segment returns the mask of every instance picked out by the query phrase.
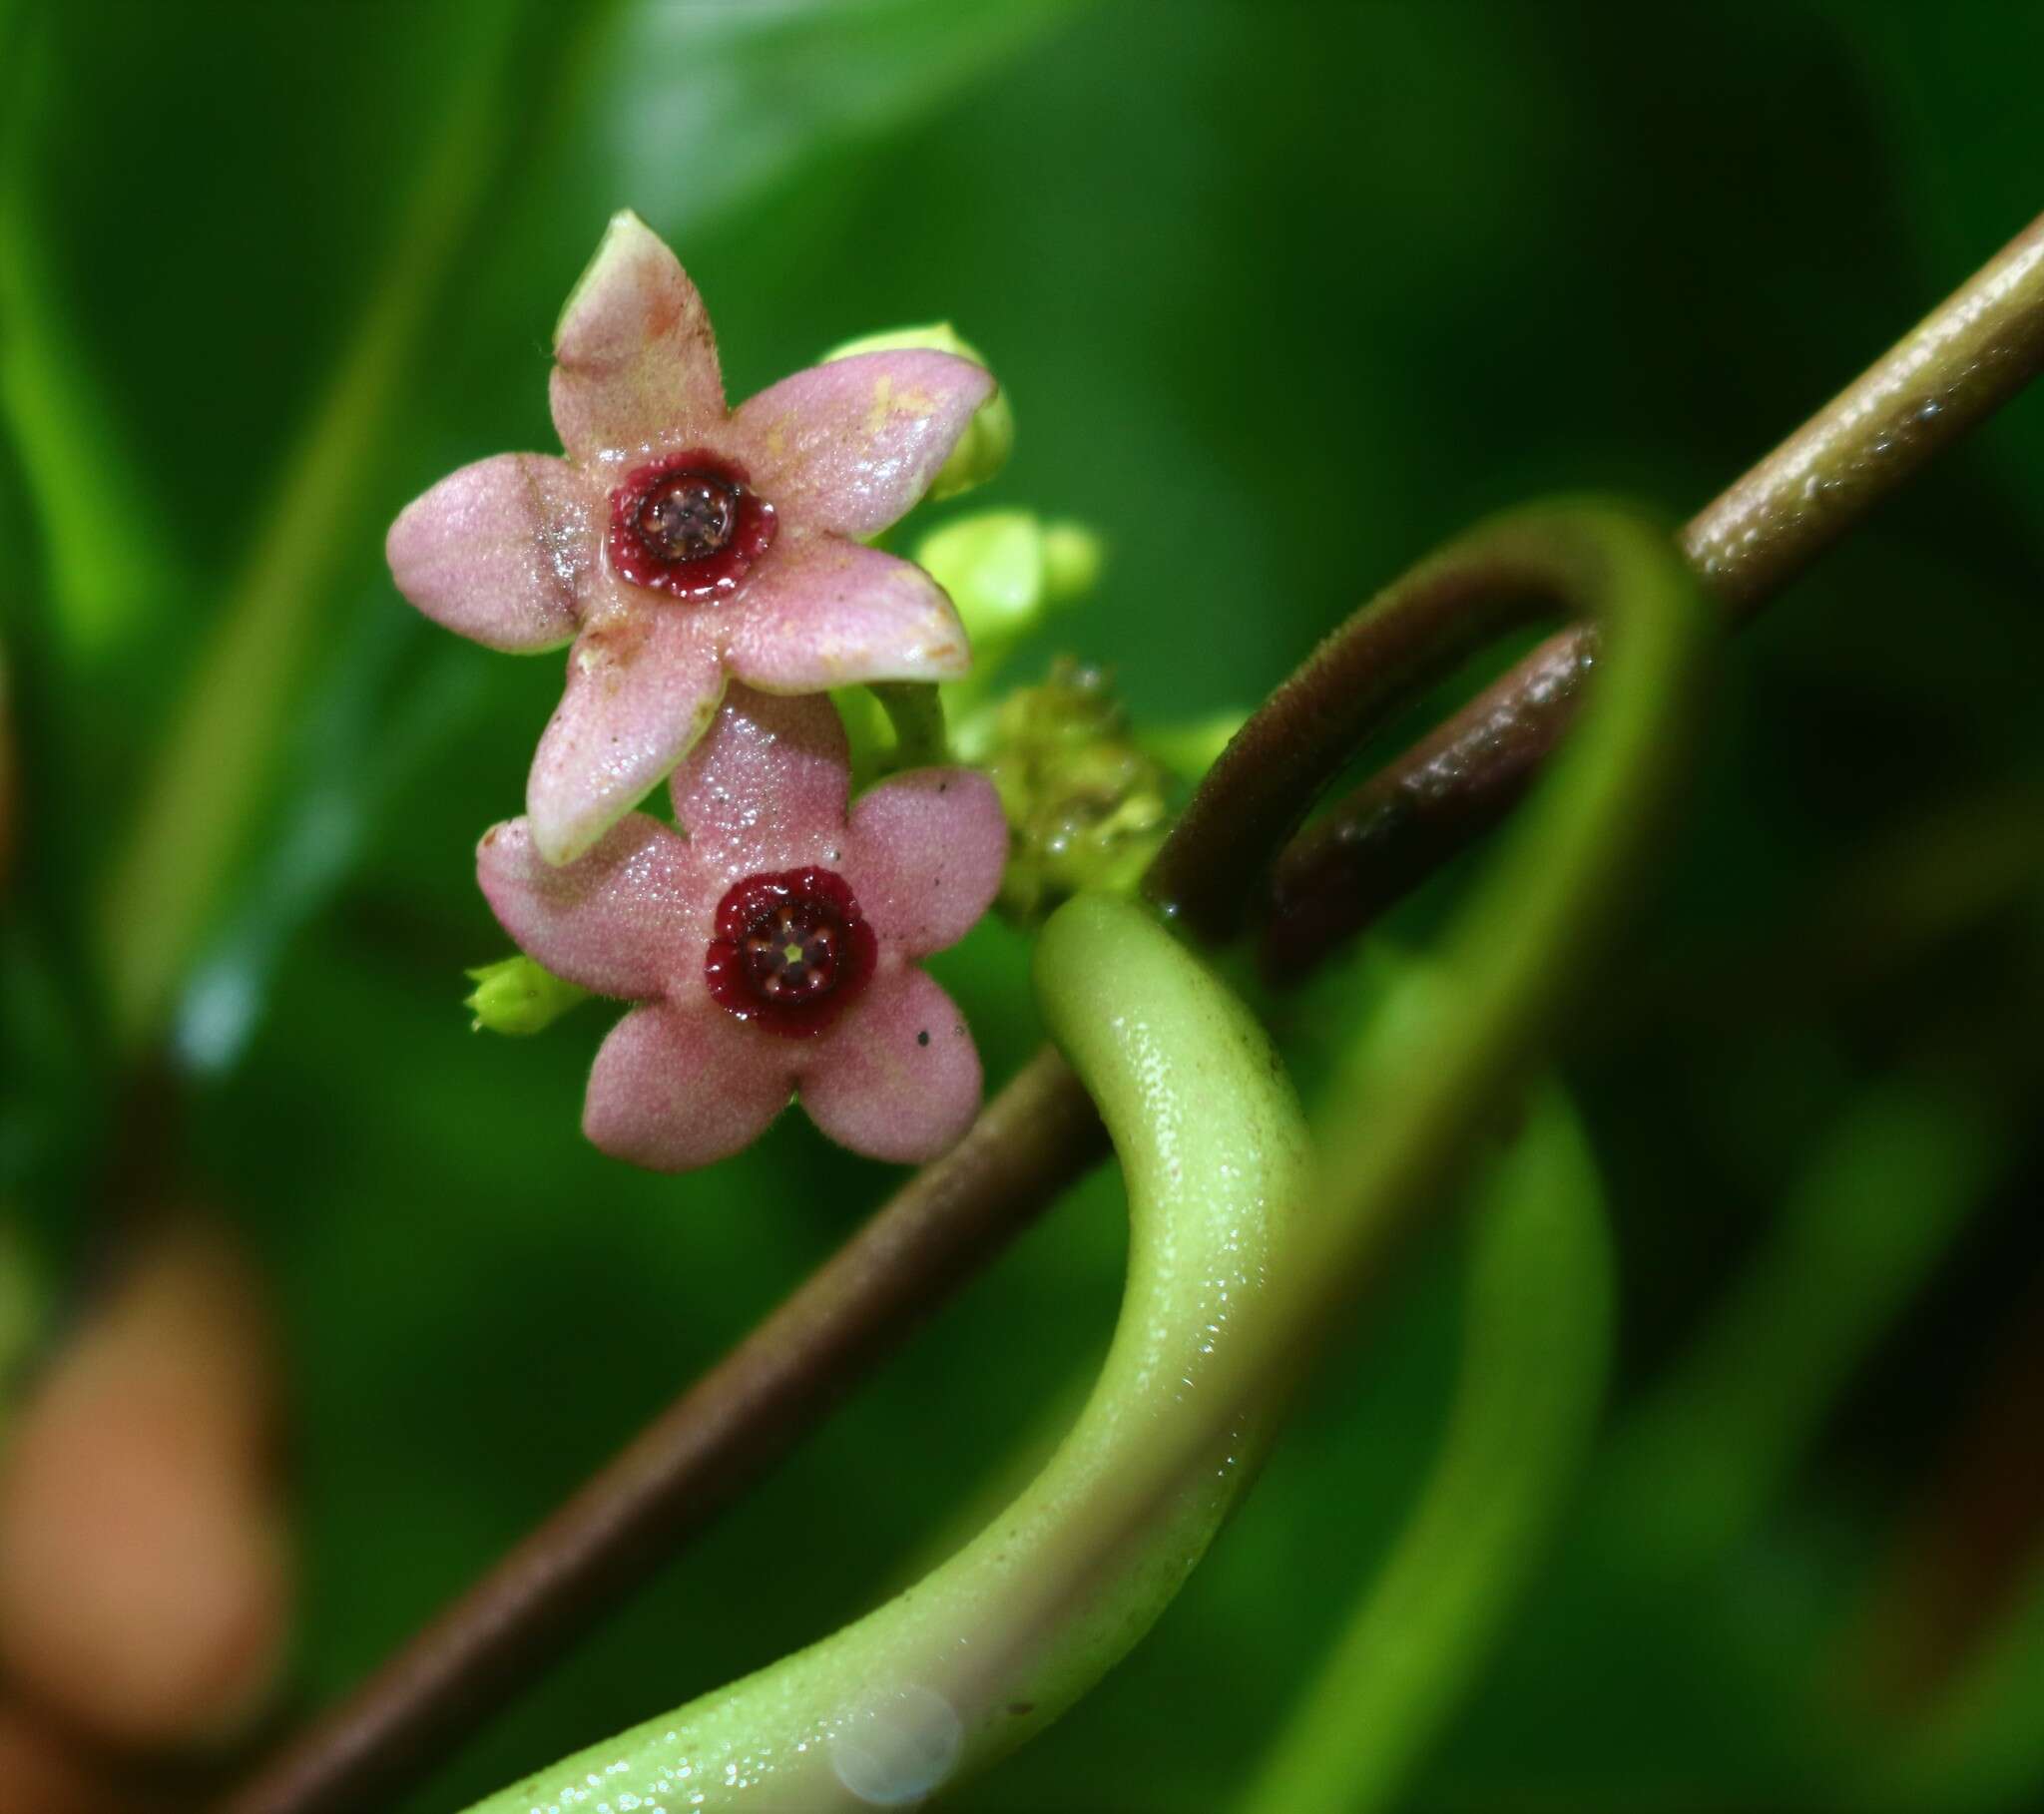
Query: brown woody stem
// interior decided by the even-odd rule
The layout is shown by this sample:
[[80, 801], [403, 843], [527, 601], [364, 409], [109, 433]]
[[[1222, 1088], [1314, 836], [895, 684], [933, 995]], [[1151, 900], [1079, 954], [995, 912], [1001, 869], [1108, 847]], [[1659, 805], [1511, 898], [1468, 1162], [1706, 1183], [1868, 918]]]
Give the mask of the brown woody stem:
[[[1679, 534], [1684, 556], [1737, 625], [1755, 613], [1893, 491], [2024, 387], [2044, 366], [2044, 217], [2040, 217], [1867, 371], [1695, 517]], [[1520, 798], [1570, 720], [1598, 651], [1594, 631], [1578, 625], [1544, 643], [1445, 723], [1358, 787], [1285, 848], [1272, 875], [1263, 957], [1273, 980], [1295, 980], [1505, 815]]]
[[[838, 1253], [540, 1527], [340, 1704], [300, 1735], [226, 1804], [229, 1814], [331, 1814], [380, 1804], [434, 1766], [786, 1452], [955, 1289], [1107, 1150], [1098, 1119], [1068, 1068], [1046, 1050], [991, 1102], [961, 1145], [910, 1180]], [[1904, 480], [2018, 390], [2044, 363], [2044, 222], [2042, 218], [1893, 351], [1687, 527], [1682, 546], [1709, 586], [1738, 614], [1762, 603]], [[1196, 798], [1145, 886], [1192, 925], [1222, 931], [1240, 924], [1269, 859], [1369, 727], [1498, 630], [1556, 595], [1505, 558], [1481, 577], [1424, 565], [1328, 641], [1246, 726]], [[1579, 629], [1552, 640], [1281, 855], [1278, 923], [1296, 973], [1504, 813], [1559, 735], [1597, 651]]]
[[1107, 1139], [1087, 1095], [1061, 1059], [1044, 1050], [993, 1100], [958, 1148], [917, 1175], [732, 1352], [680, 1396], [614, 1459], [342, 1702], [301, 1734], [225, 1805], [234, 1814], [334, 1814], [382, 1805], [442, 1759], [790, 1449], [937, 1306], [1107, 1151]]

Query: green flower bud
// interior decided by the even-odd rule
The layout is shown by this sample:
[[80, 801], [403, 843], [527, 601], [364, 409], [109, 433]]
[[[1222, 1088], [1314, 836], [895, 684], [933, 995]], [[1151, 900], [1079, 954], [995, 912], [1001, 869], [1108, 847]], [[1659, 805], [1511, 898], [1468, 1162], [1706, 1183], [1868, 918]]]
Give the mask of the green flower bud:
[[[971, 489], [995, 477], [1006, 464], [1014, 443], [1014, 420], [1005, 389], [999, 388], [977, 411], [926, 495], [933, 501], [941, 501]], [[959, 356], [990, 370], [989, 362], [946, 321], [922, 326], [888, 330], [849, 340], [824, 354], [823, 363], [862, 353], [897, 350], [930, 350]]]
[[1043, 585], [1047, 604], [1065, 604], [1091, 593], [1098, 585], [1105, 558], [1105, 543], [1095, 532], [1076, 522], [1062, 521], [1044, 524], [1042, 534]]
[[990, 713], [982, 708], [990, 682], [1027, 634], [1044, 622], [1053, 608], [1069, 603], [1092, 589], [1104, 563], [1104, 544], [1094, 532], [1073, 522], [1047, 523], [1025, 509], [979, 512], [947, 523], [923, 537], [911, 557], [940, 584], [953, 600], [972, 643], [971, 673], [941, 688], [953, 723], [953, 747], [967, 759], [977, 759], [994, 735]]
[[465, 1003], [474, 1016], [473, 1029], [513, 1036], [536, 1035], [589, 997], [589, 992], [552, 974], [522, 954], [465, 973], [478, 985]]
[[1082, 891], [1131, 892], [1169, 829], [1169, 778], [1163, 766], [1137, 746], [1103, 673], [1066, 660], [1058, 663], [1044, 685], [1017, 690], [997, 710], [986, 765], [1003, 803], [1011, 831], [1011, 854], [997, 906], [1020, 923], [1035, 924], [1071, 896]]

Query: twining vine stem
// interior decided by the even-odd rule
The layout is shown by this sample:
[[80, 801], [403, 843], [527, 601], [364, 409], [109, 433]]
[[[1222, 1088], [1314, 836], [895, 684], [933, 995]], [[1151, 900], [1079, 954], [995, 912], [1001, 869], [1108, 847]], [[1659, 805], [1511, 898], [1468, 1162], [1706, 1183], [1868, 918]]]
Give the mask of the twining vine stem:
[[[1680, 531], [1681, 552], [1735, 625], [1745, 622], [1892, 492], [2026, 385], [2044, 366], [2044, 216], [2040, 216], [1974, 276], [1781, 446], [1702, 510]], [[1362, 784], [1286, 847], [1272, 873], [1263, 946], [1266, 970], [1278, 981], [1300, 980], [1336, 944], [1359, 930], [1511, 810], [1571, 719], [1599, 651], [1594, 629], [1579, 625], [1542, 644], [1448, 720]]]
[[[962, 1145], [912, 1178], [834, 1257], [508, 1556], [230, 1798], [230, 1814], [321, 1814], [376, 1805], [434, 1766], [787, 1451], [958, 1286], [1106, 1151], [1098, 1121], [1069, 1069], [1045, 1051], [990, 1103]], [[2038, 219], [1909, 335], [1687, 527], [1680, 546], [1709, 589], [1741, 616], [1755, 610], [1885, 497], [2024, 386], [2044, 364], [2044, 217]], [[1598, 652], [1590, 631], [1573, 631], [1547, 644], [1329, 815], [1351, 831], [1313, 829], [1278, 858], [1272, 924], [1276, 942], [1317, 957], [1504, 814], [1558, 738]], [[1251, 904], [1240, 874], [1222, 875], [1244, 846], [1243, 821], [1263, 817], [1259, 842], [1272, 847], [1302, 820], [1326, 775], [1294, 763], [1298, 794], [1275, 801], [1246, 762], [1223, 756], [1160, 858], [1152, 896], [1179, 904], [1189, 924], [1238, 922]], [[1424, 600], [1374, 617], [1367, 608], [1249, 723], [1235, 747], [1335, 746], [1319, 716], [1339, 703], [1307, 679], [1318, 663], [1373, 688], [1369, 646], [1387, 643], [1414, 686], [1434, 671], [1414, 625], [1452, 626]], [[1532, 603], [1484, 592], [1484, 611]]]

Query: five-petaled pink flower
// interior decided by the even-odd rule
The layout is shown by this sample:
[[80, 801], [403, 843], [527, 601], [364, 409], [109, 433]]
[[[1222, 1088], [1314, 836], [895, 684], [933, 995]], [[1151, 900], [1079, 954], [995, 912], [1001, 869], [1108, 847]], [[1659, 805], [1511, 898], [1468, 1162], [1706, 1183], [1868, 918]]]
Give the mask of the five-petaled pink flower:
[[769, 693], [801, 694], [858, 682], [955, 679], [969, 664], [965, 633], [948, 598], [918, 567], [860, 544], [901, 517], [924, 493], [994, 385], [984, 368], [951, 354], [916, 350], [863, 353], [801, 371], [728, 411], [714, 335], [701, 297], [672, 252], [635, 215], [617, 215], [556, 328], [551, 407], [568, 459], [508, 453], [460, 469], [410, 505], [391, 528], [386, 551], [399, 590], [434, 620], [493, 649], [533, 653], [573, 642], [564, 696], [537, 749], [526, 794], [531, 835], [543, 860], [559, 865], [584, 853], [674, 767], [713, 721], [729, 677]]
[[942, 1152], [966, 1130], [979, 1102], [982, 1070], [959, 1010], [914, 961], [958, 941], [991, 904], [1006, 856], [1007, 829], [992, 783], [970, 769], [925, 769], [874, 786], [847, 810], [849, 764], [843, 728], [828, 697], [778, 698], [734, 685], [712, 729], [671, 778], [679, 831], [643, 813], [630, 814], [579, 861], [561, 868], [543, 861], [528, 819], [495, 826], [478, 847], [479, 882], [498, 918], [525, 952], [551, 971], [597, 992], [639, 1002], [602, 1045], [586, 1092], [584, 1131], [605, 1151], [660, 1170], [702, 1166], [747, 1146], [795, 1095], [825, 1134], [870, 1157], [916, 1162]]

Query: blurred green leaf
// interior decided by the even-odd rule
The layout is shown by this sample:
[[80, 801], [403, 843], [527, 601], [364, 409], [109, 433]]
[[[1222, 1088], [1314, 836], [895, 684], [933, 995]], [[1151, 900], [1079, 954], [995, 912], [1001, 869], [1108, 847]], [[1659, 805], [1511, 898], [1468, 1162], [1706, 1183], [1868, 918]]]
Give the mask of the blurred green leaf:
[[1615, 1302], [1605, 1211], [1593, 1156], [1567, 1098], [1550, 1084], [1536, 1094], [1521, 1131], [1471, 1187], [1462, 1369], [1444, 1445], [1405, 1529], [1361, 1595], [1321, 1672], [1300, 1697], [1242, 1805], [1263, 1814], [1312, 1807], [1370, 1810], [1398, 1805], [1416, 1763], [1435, 1745], [1536, 1567], [1589, 1447], [1605, 1394]]

